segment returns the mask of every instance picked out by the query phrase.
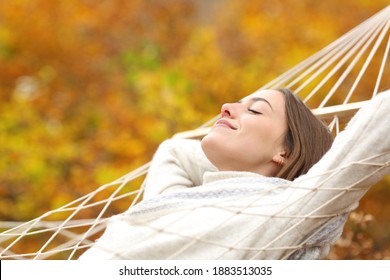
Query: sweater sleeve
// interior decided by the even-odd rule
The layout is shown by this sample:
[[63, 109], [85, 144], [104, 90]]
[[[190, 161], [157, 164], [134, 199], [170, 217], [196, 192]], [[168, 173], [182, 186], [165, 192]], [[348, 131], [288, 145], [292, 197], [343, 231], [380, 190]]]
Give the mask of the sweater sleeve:
[[[293, 200], [300, 201], [290, 208], [294, 215], [304, 217], [313, 215], [320, 216], [335, 216], [350, 212], [357, 207], [359, 201], [371, 186], [390, 173], [390, 140], [388, 136], [390, 131], [390, 124], [388, 120], [388, 113], [390, 109], [390, 90], [378, 95], [359, 111], [352, 119], [345, 130], [338, 135], [328, 153], [305, 175], [293, 181], [292, 187], [299, 186], [295, 193]], [[323, 223], [323, 219], [304, 219], [303, 221], [298, 219], [296, 228], [304, 237]]]
[[337, 136], [331, 148], [317, 164], [304, 176], [295, 181], [303, 186], [315, 189], [330, 189], [326, 192], [313, 192], [313, 195], [324, 203], [322, 210], [329, 209], [341, 212], [352, 210], [351, 206], [358, 201], [365, 192], [374, 184], [389, 173], [390, 147], [390, 138], [388, 137], [390, 130], [390, 122], [388, 122], [388, 113], [390, 109], [390, 90], [380, 94], [371, 101], [367, 105], [357, 112], [344, 131]]
[[200, 141], [187, 139], [178, 139], [169, 139], [160, 144], [152, 160], [151, 164], [145, 183], [144, 199], [150, 198], [156, 195], [181, 189], [202, 185], [203, 174], [207, 171], [215, 171], [216, 169], [208, 160], [201, 148]]

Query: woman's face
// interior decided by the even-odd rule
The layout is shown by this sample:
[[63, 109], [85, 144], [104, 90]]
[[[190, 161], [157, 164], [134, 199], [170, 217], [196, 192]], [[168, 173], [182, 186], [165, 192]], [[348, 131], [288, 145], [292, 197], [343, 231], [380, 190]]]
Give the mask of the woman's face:
[[214, 125], [209, 133], [202, 139], [202, 148], [209, 160], [221, 171], [246, 171], [255, 172], [267, 176], [274, 176], [280, 170], [280, 166], [276, 163], [278, 158], [283, 157], [286, 153], [284, 143], [285, 134], [287, 130], [287, 124], [285, 108], [285, 100], [284, 96], [281, 92], [274, 90], [262, 90], [251, 95], [239, 102], [224, 104], [221, 109], [221, 117]]

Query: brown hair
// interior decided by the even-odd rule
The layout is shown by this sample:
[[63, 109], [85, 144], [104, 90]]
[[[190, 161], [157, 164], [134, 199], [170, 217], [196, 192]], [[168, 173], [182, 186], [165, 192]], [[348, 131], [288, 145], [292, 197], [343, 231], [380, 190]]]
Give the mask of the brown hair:
[[285, 105], [288, 128], [285, 137], [285, 143], [288, 153], [286, 156], [287, 162], [278, 173], [276, 177], [292, 180], [305, 173], [317, 162], [321, 159], [324, 154], [328, 151], [332, 144], [333, 138], [328, 129], [311, 111], [292, 91], [286, 88], [276, 89], [285, 95]]

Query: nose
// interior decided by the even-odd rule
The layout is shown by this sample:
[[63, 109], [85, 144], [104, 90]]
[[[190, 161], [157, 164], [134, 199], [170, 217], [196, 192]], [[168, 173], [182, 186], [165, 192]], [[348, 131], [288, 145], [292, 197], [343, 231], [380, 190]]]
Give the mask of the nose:
[[238, 111], [240, 110], [239, 107], [240, 104], [238, 103], [226, 103], [222, 105], [221, 110], [221, 117], [226, 117], [233, 118], [237, 117]]
[[222, 105], [221, 110], [221, 115], [222, 119], [224, 117], [231, 117], [231, 105], [230, 103], [226, 103]]

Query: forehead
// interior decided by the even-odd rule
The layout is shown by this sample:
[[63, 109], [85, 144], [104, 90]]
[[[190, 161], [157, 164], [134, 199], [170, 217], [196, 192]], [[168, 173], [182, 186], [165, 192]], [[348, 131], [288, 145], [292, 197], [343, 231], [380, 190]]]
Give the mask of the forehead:
[[242, 101], [246, 102], [245, 101], [253, 99], [258, 97], [266, 99], [272, 106], [273, 108], [277, 108], [280, 110], [284, 108], [285, 104], [285, 99], [284, 94], [276, 90], [260, 90], [244, 98]]

